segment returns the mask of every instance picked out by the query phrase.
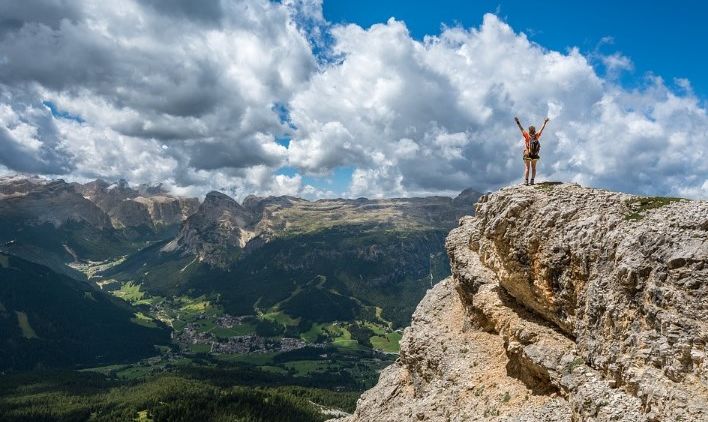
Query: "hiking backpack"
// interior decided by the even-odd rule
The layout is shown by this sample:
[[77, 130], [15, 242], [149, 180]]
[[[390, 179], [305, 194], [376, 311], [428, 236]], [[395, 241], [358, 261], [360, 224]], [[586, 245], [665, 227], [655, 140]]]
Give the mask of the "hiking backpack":
[[538, 158], [541, 146], [538, 137], [532, 137], [529, 146], [529, 157], [534, 158]]

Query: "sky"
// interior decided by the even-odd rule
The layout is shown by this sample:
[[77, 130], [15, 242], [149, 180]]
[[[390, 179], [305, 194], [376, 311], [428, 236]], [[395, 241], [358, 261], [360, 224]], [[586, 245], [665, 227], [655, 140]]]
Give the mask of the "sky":
[[[671, 81], [676, 77], [691, 80], [694, 91], [704, 99], [708, 96], [708, 58], [704, 53], [708, 32], [708, 3], [702, 0], [685, 0], [680, 2], [660, 0], [650, 2], [601, 0], [590, 2], [570, 2], [566, 0], [531, 1], [527, 0], [505, 0], [488, 1], [442, 0], [431, 2], [415, 2], [415, 7], [409, 7], [413, 2], [402, 0], [360, 0], [355, 2], [338, 0], [323, 3], [325, 18], [334, 23], [355, 23], [364, 27], [386, 21], [391, 15], [405, 22], [413, 38], [421, 40], [427, 35], [437, 35], [442, 26], [479, 27], [484, 13], [495, 13], [517, 31], [525, 33], [529, 39], [547, 48], [563, 52], [575, 46], [588, 57], [596, 52], [607, 54], [620, 53], [632, 61], [631, 71], [622, 81], [624, 85], [639, 86], [644, 80], [643, 75], [649, 71]], [[604, 72], [599, 65], [597, 71]]]
[[538, 180], [557, 180], [640, 194], [708, 198], [708, 75], [704, 56], [708, 11], [701, 1], [669, 2], [601, 2], [459, 1], [413, 2], [407, 1], [269, 0], [127, 0], [119, 3], [94, 0], [33, 0], [21, 2], [0, 2], [0, 174], [26, 173], [80, 181], [123, 178], [132, 183], [161, 183], [180, 195], [201, 195], [216, 189], [241, 199], [249, 194], [286, 194], [307, 197], [389, 197], [439, 194], [452, 196], [468, 186], [483, 192], [522, 181], [521, 136], [512, 119], [517, 114], [525, 127], [552, 118], [543, 136]]

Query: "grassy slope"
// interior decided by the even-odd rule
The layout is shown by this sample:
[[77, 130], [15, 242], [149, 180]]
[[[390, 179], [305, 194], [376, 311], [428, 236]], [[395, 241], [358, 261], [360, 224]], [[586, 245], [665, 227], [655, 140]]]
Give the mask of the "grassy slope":
[[27, 369], [39, 366], [52, 367], [58, 366], [91, 365], [102, 362], [133, 360], [155, 353], [153, 344], [168, 344], [170, 335], [162, 324], [149, 328], [137, 323], [133, 310], [119, 301], [94, 289], [87, 284], [56, 273], [45, 267], [11, 256], [0, 254], [0, 302], [3, 306], [0, 312], [0, 332], [4, 333], [0, 341], [0, 369]]
[[[236, 315], [253, 314], [256, 309], [267, 310], [277, 306], [291, 316], [317, 322], [360, 319], [376, 320], [373, 309], [377, 306], [383, 309], [382, 317], [398, 326], [407, 326], [412, 311], [431, 283], [429, 276], [432, 267], [434, 282], [449, 274], [449, 267], [442, 251], [446, 232], [442, 230], [422, 230], [404, 231], [357, 225], [353, 226], [341, 226], [316, 232], [276, 239], [262, 247], [246, 255], [229, 269], [224, 270], [193, 262], [193, 258], [158, 252], [163, 244], [156, 244], [137, 253], [121, 264], [104, 273], [103, 277], [140, 283], [148, 292], [165, 296], [187, 294], [193, 296], [218, 293], [227, 312]], [[327, 282], [315, 285], [310, 281], [323, 276]]]

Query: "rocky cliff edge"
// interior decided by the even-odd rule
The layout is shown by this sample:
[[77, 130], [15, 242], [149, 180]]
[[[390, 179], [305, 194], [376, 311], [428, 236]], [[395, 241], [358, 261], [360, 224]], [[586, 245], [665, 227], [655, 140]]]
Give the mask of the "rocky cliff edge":
[[382, 372], [378, 384], [360, 398], [355, 413], [345, 421], [460, 421], [483, 420], [529, 421], [708, 421], [708, 373], [705, 360], [708, 329], [708, 202], [644, 197], [584, 188], [571, 184], [541, 184], [536, 186], [507, 188], [479, 199], [475, 217], [463, 217], [446, 241], [454, 275], [434, 286], [420, 303], [402, 339], [400, 358]]

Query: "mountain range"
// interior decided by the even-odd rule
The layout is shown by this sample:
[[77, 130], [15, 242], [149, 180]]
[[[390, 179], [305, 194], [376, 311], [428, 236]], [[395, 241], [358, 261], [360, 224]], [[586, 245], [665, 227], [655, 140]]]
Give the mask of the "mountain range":
[[[184, 326], [165, 316], [164, 301], [176, 298], [202, 299], [226, 316], [252, 317], [269, 336], [288, 336], [314, 341], [329, 337], [337, 324], [347, 324], [349, 341], [369, 346], [381, 326], [388, 333], [407, 324], [413, 310], [427, 288], [450, 273], [444, 250], [444, 237], [462, 215], [469, 214], [480, 193], [468, 189], [455, 198], [441, 197], [386, 199], [331, 199], [310, 201], [294, 197], [246, 197], [241, 203], [221, 192], [209, 192], [202, 201], [172, 195], [160, 186], [131, 186], [124, 181], [110, 183], [100, 180], [82, 184], [28, 177], [0, 177], [0, 251], [11, 260], [42, 274], [45, 281], [36, 286], [37, 295], [48, 293], [56, 285], [68, 285], [114, 304], [116, 297], [124, 299], [118, 308], [130, 307], [131, 320], [157, 332], [171, 327], [175, 331]], [[32, 344], [21, 329], [20, 312], [31, 327], [41, 326], [39, 320], [53, 317], [28, 304], [22, 309], [10, 309], [3, 299], [6, 310], [0, 316], [4, 323], [17, 328], [4, 345], [16, 354], [19, 339]], [[164, 338], [157, 334], [153, 344], [165, 344]]]

